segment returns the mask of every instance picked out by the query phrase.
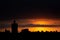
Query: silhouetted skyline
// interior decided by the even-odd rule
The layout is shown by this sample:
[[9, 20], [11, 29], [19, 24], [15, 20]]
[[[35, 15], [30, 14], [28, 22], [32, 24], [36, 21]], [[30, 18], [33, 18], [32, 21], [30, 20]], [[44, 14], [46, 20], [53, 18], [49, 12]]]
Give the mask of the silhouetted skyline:
[[[52, 24], [52, 25], [55, 24], [55, 25], [60, 25], [60, 2], [58, 0], [19, 0], [19, 1], [18, 0], [2, 0], [0, 1], [0, 25], [2, 24], [4, 24], [3, 26], [0, 26], [1, 29], [5, 27], [6, 28], [12, 27], [10, 25], [13, 19], [16, 19], [18, 24], [18, 26], [20, 24], [20, 25], [23, 25], [23, 24], [41, 24], [42, 25], [43, 24], [44, 25], [44, 24], [51, 25]], [[40, 19], [43, 19], [43, 21], [41, 21]], [[45, 19], [48, 19], [48, 20], [45, 20]], [[37, 20], [36, 20], [37, 19]], [[39, 20], [38, 20], [39, 19]], [[19, 20], [20, 20], [20, 21]]]
[[[30, 40], [28, 39], [32, 40], [36, 40], [34, 39], [39, 40], [39, 39], [42, 40], [46, 40], [44, 39], [49, 40], [49, 39], [52, 40], [56, 40], [60, 39], [60, 26], [58, 27], [43, 27], [45, 28], [41, 27], [28, 27], [31, 26], [53, 26], [60, 25], [60, 1], [56, 0], [0, 0], [0, 23], [1, 27], [0, 25], [0, 31], [6, 31], [4, 32], [0, 32], [0, 40], [2, 39], [3, 40], [3, 39], [6, 40]], [[22, 26], [27, 25], [26, 27], [21, 27], [18, 25], [24, 25]], [[16, 19], [17, 20], [15, 23], [15, 20], [13, 24], [13, 21], [11, 20]], [[20, 32], [21, 31], [21, 30], [23, 31], [21, 33], [17, 33]], [[9, 32], [12, 31], [12, 33]], [[33, 24], [35, 25], [30, 25]], [[23, 30], [21, 29], [25, 29]], [[38, 24], [40, 25], [37, 25]]]

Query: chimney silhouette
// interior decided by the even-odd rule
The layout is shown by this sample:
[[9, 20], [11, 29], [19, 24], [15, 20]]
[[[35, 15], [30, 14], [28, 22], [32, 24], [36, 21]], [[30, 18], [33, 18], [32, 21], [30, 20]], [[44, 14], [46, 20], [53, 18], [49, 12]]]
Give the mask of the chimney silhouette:
[[11, 27], [12, 27], [12, 33], [18, 33], [18, 23], [17, 25], [16, 20], [14, 20]]

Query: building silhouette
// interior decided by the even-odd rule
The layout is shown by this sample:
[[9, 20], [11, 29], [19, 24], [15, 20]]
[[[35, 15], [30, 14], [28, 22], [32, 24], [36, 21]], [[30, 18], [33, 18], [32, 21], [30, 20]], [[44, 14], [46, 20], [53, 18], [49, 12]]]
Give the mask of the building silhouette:
[[5, 33], [9, 33], [11, 32], [5, 29]]
[[27, 29], [24, 29], [21, 31], [26, 33], [27, 32], [31, 32]]
[[17, 25], [16, 20], [14, 20], [11, 26], [12, 28], [12, 33], [18, 33], [18, 23]]

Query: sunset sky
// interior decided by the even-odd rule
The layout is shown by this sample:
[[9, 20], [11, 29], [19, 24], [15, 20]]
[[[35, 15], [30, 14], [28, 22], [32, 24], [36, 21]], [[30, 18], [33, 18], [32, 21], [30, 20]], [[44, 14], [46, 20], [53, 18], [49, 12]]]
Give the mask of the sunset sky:
[[37, 1], [31, 0], [19, 0], [21, 1], [13, 0], [3, 0], [5, 1], [1, 0], [0, 3], [0, 21], [4, 21], [2, 20], [6, 21], [4, 20], [10, 20], [14, 18], [19, 19], [33, 19], [38, 18], [38, 19], [42, 18], [55, 19], [60, 19], [60, 2], [56, 0], [35, 0]]
[[[57, 19], [49, 19], [43, 18], [45, 19], [40, 18], [42, 19], [16, 19], [16, 21], [18, 24], [19, 25], [25, 25], [29, 24], [40, 25], [60, 25], [60, 18], [59, 20]], [[13, 18], [12, 20], [5, 21], [1, 21], [0, 24], [1, 25], [3, 26], [0, 26], [0, 27], [8, 27], [9, 26], [10, 27], [13, 22]], [[4, 25], [5, 25], [6, 26], [4, 26]]]
[[7, 25], [5, 26], [0, 26], [1, 29], [1, 27], [5, 27], [8, 25], [10, 25], [13, 21], [13, 19], [17, 19], [16, 20], [19, 25], [22, 24], [20, 25], [31, 24], [35, 24], [48, 25], [60, 25], [60, 2], [56, 0], [35, 0], [37, 1], [33, 0], [18, 0], [20, 1], [16, 0], [3, 0], [5, 1], [1, 0], [0, 3], [0, 25], [3, 24], [5, 24]]

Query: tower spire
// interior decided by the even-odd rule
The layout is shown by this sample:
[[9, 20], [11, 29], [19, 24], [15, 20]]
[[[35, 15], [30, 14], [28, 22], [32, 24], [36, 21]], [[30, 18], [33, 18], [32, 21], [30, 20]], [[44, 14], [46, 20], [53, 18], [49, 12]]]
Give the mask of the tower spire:
[[18, 33], [18, 24], [17, 24], [15, 19], [13, 20], [12, 29], [12, 33]]
[[14, 19], [13, 23], [16, 23], [16, 20]]

